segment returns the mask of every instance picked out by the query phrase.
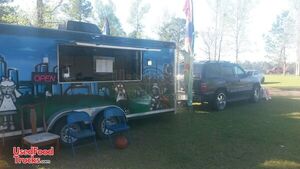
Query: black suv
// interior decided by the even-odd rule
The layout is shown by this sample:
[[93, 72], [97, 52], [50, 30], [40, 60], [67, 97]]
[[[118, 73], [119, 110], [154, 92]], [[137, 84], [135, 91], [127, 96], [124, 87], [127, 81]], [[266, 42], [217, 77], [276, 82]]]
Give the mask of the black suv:
[[258, 102], [260, 95], [260, 83], [258, 79], [246, 73], [239, 65], [228, 62], [217, 62], [207, 61], [205, 62], [195, 63], [193, 67], [194, 77], [193, 91], [193, 95], [194, 101], [201, 102], [201, 103], [208, 102], [211, 106], [217, 110], [223, 110], [226, 106], [227, 102], [236, 101], [238, 100], [249, 99], [253, 102]]

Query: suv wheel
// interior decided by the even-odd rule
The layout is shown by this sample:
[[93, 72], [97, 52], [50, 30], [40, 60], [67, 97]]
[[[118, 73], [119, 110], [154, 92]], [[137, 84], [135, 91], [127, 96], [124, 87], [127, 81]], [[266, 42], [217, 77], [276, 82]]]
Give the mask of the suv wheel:
[[255, 103], [259, 101], [260, 95], [260, 87], [257, 85], [256, 84], [253, 88], [251, 101]]
[[226, 109], [225, 108], [227, 103], [227, 99], [226, 94], [224, 91], [220, 90], [221, 91], [217, 91], [215, 95], [214, 102], [214, 109], [215, 109], [219, 111]]

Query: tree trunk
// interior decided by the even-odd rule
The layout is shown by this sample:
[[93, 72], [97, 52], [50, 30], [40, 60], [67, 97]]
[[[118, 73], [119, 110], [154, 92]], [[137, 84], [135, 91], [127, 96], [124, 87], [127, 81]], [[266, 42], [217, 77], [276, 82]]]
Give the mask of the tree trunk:
[[38, 4], [36, 4], [37, 20], [37, 26], [39, 27], [43, 27], [45, 23], [44, 18], [44, 5], [43, 0], [37, 0], [36, 3]]
[[240, 13], [239, 14], [240, 8], [240, 0], [237, 1], [236, 12], [236, 19], [235, 23], [236, 21], [235, 25], [236, 23], [235, 27], [236, 25], [235, 30], [236, 28], [235, 33], [235, 55], [236, 63], [238, 63], [239, 47], [239, 36], [240, 26], [239, 28], [240, 21], [240, 17], [239, 19]]
[[218, 34], [219, 26], [219, 15], [220, 1], [218, 0], [216, 0], [216, 6], [215, 21], [215, 35], [214, 35], [215, 37], [214, 44], [215, 42], [214, 47], [214, 59], [216, 62], [217, 56], [218, 40], [219, 32]]
[[283, 50], [283, 54], [282, 52], [283, 56], [283, 72], [282, 72], [285, 77], [286, 73], [286, 49], [284, 46]]
[[219, 43], [219, 47], [218, 56], [218, 61], [220, 61], [221, 57], [222, 44], [223, 38], [223, 32], [222, 32]]
[[296, 27], [297, 27], [296, 29], [297, 33], [296, 31], [297, 37], [297, 49], [296, 56], [297, 54], [296, 68], [296, 72], [295, 72], [297, 76], [300, 76], [300, 9], [298, 9], [297, 12], [297, 23]]

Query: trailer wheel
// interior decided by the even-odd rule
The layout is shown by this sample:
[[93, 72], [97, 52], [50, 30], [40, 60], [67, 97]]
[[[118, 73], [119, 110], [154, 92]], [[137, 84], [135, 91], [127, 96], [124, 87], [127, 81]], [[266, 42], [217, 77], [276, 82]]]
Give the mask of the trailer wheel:
[[65, 146], [71, 146], [71, 143], [73, 143], [77, 141], [77, 139], [69, 136], [67, 134], [68, 130], [80, 130], [80, 126], [78, 125], [67, 125], [66, 120], [64, 119], [59, 120], [55, 125], [54, 128], [54, 133], [55, 133], [60, 136], [60, 142]]
[[103, 139], [108, 137], [108, 135], [113, 133], [113, 132], [105, 128], [105, 121], [102, 113], [100, 113], [100, 114], [96, 116], [95, 122], [94, 124], [97, 135], [99, 137]]

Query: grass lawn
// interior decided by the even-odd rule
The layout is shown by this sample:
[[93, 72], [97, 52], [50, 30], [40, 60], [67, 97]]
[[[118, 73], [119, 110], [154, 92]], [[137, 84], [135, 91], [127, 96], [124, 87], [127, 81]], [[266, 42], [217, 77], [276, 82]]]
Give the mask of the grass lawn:
[[[300, 168], [300, 109], [299, 98], [275, 97], [270, 101], [254, 104], [246, 102], [240, 102], [229, 105], [225, 111], [219, 112], [214, 112], [203, 110], [199, 110], [199, 107], [195, 107], [195, 112], [189, 112], [183, 109], [177, 115], [169, 114], [143, 119], [136, 120], [130, 122], [131, 130], [131, 144], [126, 150], [117, 150], [111, 147], [108, 141], [99, 140], [100, 150], [97, 154], [93, 145], [77, 149], [77, 155], [73, 158], [70, 149], [65, 148], [52, 159], [51, 165], [34, 166], [33, 168], [60, 168], [115, 169], [202, 169], [249, 169], [256, 168], [293, 169]], [[8, 149], [0, 164], [7, 162], [10, 167], [16, 168], [11, 159], [11, 149]]]
[[265, 83], [263, 85], [267, 87], [274, 87], [284, 89], [300, 89], [300, 76], [288, 75], [285, 76], [281, 75], [265, 75]]
[[[130, 121], [131, 131], [131, 143], [127, 149], [123, 150], [114, 149], [107, 140], [98, 140], [100, 150], [97, 154], [93, 145], [87, 146], [77, 149], [77, 155], [72, 158], [72, 153], [70, 148], [63, 148], [61, 152], [51, 159], [51, 165], [30, 166], [33, 168], [55, 168], [62, 169], [66, 168], [97, 169], [300, 169], [300, 95], [296, 96], [272, 96], [272, 101], [264, 101], [254, 104], [248, 103], [247, 101], [230, 104], [225, 111], [220, 112], [210, 111], [205, 108], [194, 107], [194, 112], [190, 112], [185, 109], [181, 109], [177, 114], [170, 113], [148, 118]], [[295, 76], [267, 75], [265, 86], [271, 87], [300, 90], [300, 78]], [[14, 165], [12, 160], [11, 147], [5, 146], [4, 154], [0, 154], [0, 169], [5, 167], [16, 168], [28, 168], [29, 166]], [[13, 142], [8, 141], [6, 145], [13, 145]]]

